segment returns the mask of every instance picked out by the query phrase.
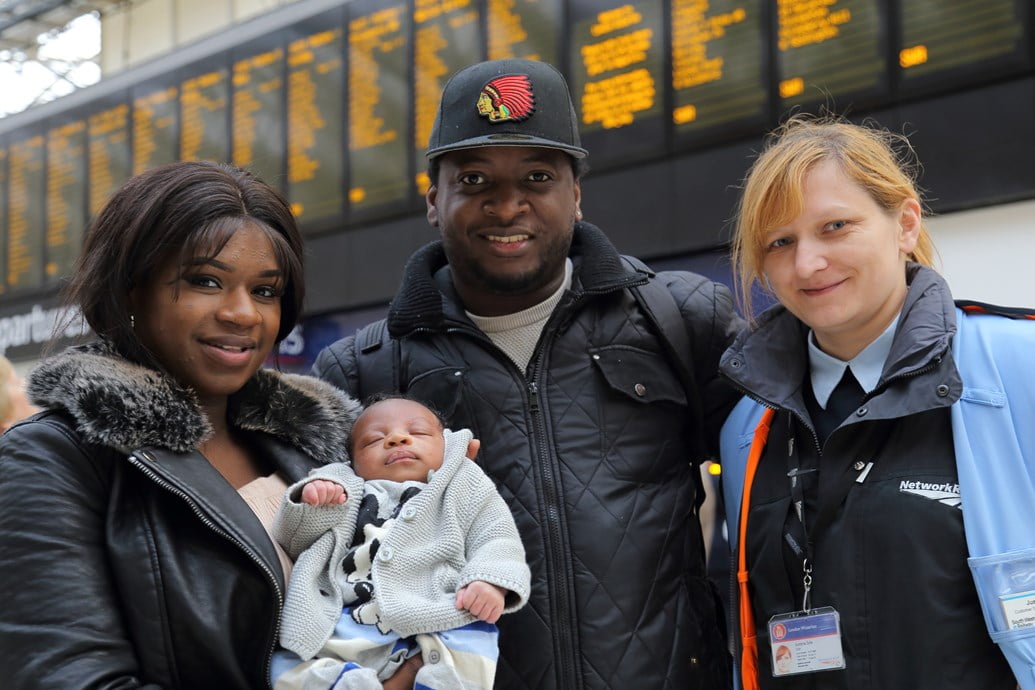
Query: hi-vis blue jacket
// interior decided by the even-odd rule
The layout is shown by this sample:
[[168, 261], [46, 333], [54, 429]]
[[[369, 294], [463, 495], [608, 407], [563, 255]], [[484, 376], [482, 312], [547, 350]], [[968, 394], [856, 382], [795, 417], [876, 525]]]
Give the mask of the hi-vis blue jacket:
[[[1035, 368], [1035, 321], [1023, 312], [958, 302], [957, 329], [951, 349], [964, 386], [962, 396], [951, 408], [951, 419], [969, 560], [989, 633], [1005, 655], [1022, 690], [1035, 690]], [[724, 496], [732, 550], [737, 553], [742, 496], [749, 451], [742, 438], [756, 429], [767, 408], [746, 396], [734, 409], [723, 428], [721, 441]], [[741, 666], [739, 658], [734, 665], [739, 674]]]

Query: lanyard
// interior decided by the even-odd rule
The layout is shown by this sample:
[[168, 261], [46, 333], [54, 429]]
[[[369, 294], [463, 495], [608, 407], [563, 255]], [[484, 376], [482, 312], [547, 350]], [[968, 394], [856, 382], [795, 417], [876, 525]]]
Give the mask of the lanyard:
[[[806, 475], [816, 472], [816, 468], [802, 470], [795, 440], [794, 414], [787, 414], [787, 461], [792, 503], [804, 536], [804, 548], [798, 544], [793, 534], [785, 528], [784, 533], [785, 540], [798, 557], [802, 559], [804, 596], [801, 610], [810, 611], [810, 599], [813, 565], [813, 547], [830, 526], [854, 485], [861, 482], [865, 475], [877, 460], [891, 434], [894, 422], [889, 425], [873, 424], [857, 447], [860, 449], [853, 462], [849, 463], [828, 491], [819, 494], [817, 514], [809, 529], [806, 521], [803, 479]], [[820, 491], [817, 480], [816, 492]]]

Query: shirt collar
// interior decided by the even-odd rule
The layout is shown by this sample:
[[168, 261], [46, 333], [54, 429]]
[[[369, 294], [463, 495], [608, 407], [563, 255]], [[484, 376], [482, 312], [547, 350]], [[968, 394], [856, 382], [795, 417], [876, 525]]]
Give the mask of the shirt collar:
[[842, 377], [846, 367], [850, 367], [853, 375], [866, 393], [872, 392], [879, 381], [887, 358], [890, 352], [900, 315], [897, 315], [885, 331], [866, 347], [854, 358], [847, 362], [836, 358], [822, 351], [815, 342], [814, 334], [811, 330], [807, 339], [811, 382], [814, 395], [818, 404], [825, 410], [830, 396]]

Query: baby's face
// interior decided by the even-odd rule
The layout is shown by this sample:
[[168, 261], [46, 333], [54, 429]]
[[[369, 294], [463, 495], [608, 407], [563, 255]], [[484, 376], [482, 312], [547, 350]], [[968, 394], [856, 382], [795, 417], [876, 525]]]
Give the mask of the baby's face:
[[399, 482], [411, 480], [426, 482], [429, 470], [438, 470], [443, 463], [444, 447], [443, 429], [435, 415], [420, 403], [402, 399], [389, 399], [371, 405], [360, 415], [353, 428], [352, 465], [357, 475], [366, 480], [385, 479]]

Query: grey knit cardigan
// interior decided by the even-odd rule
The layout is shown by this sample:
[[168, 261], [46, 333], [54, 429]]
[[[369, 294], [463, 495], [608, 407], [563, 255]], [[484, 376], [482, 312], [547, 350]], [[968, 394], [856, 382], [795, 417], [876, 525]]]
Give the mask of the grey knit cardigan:
[[[456, 432], [445, 431], [445, 457], [442, 467], [433, 474], [427, 486], [407, 502], [381, 544], [371, 570], [382, 622], [402, 637], [458, 628], [476, 620], [469, 612], [455, 608], [455, 592], [474, 581], [484, 581], [509, 590], [503, 613], [511, 613], [526, 604], [530, 588], [530, 571], [526, 563], [524, 549], [510, 511], [493, 484], [476, 463], [464, 457], [472, 433], [467, 429]], [[313, 658], [330, 637], [343, 609], [343, 596], [336, 574], [341, 571], [343, 559], [352, 544], [364, 481], [355, 475], [350, 465], [341, 463], [315, 469], [308, 478], [290, 487], [281, 506], [273, 533], [295, 561], [282, 615], [281, 645], [304, 659]], [[302, 485], [316, 478], [332, 480], [344, 486], [349, 497], [342, 505], [314, 507], [299, 502]]]

